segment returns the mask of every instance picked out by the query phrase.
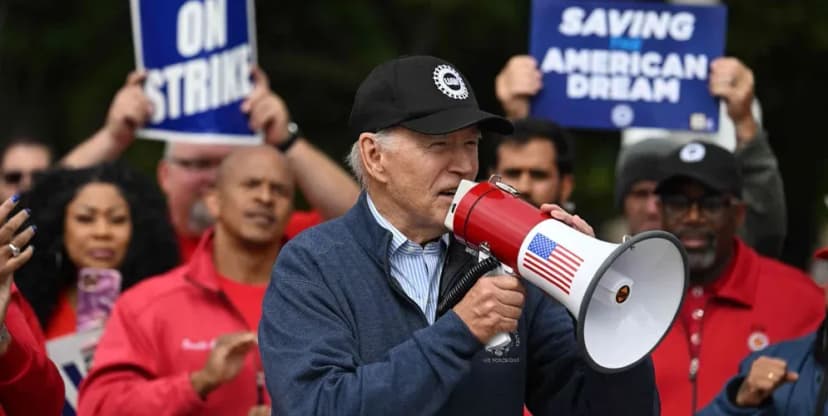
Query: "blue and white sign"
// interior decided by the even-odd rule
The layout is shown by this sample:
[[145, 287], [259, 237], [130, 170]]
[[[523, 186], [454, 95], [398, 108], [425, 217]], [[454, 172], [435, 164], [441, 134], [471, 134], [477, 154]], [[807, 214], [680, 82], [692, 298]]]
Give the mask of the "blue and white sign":
[[543, 87], [532, 103], [532, 115], [552, 119], [567, 127], [614, 129], [630, 127], [657, 127], [675, 130], [714, 131], [718, 129], [719, 109], [718, 100], [709, 94], [708, 83], [710, 62], [724, 53], [726, 26], [726, 8], [722, 6], [683, 6], [649, 3], [595, 2], [577, 2], [554, 0], [533, 0], [530, 52], [537, 60], [543, 76]]
[[63, 380], [65, 389], [65, 401], [61, 416], [76, 416], [78, 397], [81, 382], [86, 377], [94, 350], [102, 333], [102, 328], [77, 333], [73, 333], [46, 342], [47, 355], [56, 365]]
[[144, 89], [153, 106], [154, 112], [148, 125], [137, 133], [142, 137], [165, 140], [205, 143], [260, 143], [263, 137], [249, 129], [247, 117], [240, 109], [240, 104], [252, 90], [251, 67], [256, 60], [254, 0], [131, 0], [133, 36], [137, 68], [147, 71]]

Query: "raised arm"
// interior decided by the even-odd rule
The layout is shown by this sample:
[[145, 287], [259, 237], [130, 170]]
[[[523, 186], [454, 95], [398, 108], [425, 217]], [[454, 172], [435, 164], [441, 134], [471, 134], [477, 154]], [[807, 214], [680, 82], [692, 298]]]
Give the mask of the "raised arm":
[[711, 65], [710, 84], [710, 93], [725, 100], [727, 112], [735, 127], [737, 147], [735, 153], [742, 172], [744, 183], [743, 197], [748, 207], [748, 211], [745, 223], [740, 232], [746, 243], [765, 256], [780, 257], [787, 230], [787, 216], [783, 181], [779, 169], [777, 160], [770, 146], [767, 136], [755, 119], [751, 108], [754, 101], [754, 77], [752, 71], [739, 60], [731, 57], [715, 59]]
[[142, 90], [142, 84], [146, 76], [143, 72], [134, 71], [129, 74], [125, 83], [117, 92], [109, 108], [106, 120], [103, 127], [75, 148], [60, 161], [61, 165], [73, 168], [80, 168], [117, 159], [129, 146], [135, 138], [135, 130], [145, 124], [151, 117], [153, 110], [151, 103]]
[[[355, 203], [359, 193], [359, 189], [355, 181], [346, 171], [330, 158], [316, 148], [305, 138], [300, 136], [284, 151], [302, 193], [312, 207], [318, 211], [326, 218], [332, 218], [342, 215]], [[254, 88], [250, 96], [242, 103], [242, 110], [249, 115], [251, 129], [263, 131], [267, 143], [278, 147], [292, 137], [288, 127], [290, 120], [290, 114], [284, 101], [276, 94], [270, 90], [268, 78], [260, 68], [254, 67], [253, 72]]]

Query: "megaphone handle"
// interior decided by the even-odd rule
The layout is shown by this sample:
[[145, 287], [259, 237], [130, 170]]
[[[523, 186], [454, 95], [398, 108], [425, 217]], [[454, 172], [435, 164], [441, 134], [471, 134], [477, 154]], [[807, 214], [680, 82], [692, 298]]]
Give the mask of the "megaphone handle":
[[505, 332], [501, 332], [492, 337], [486, 345], [486, 349], [494, 349], [501, 348], [507, 346], [511, 342], [511, 338], [509, 334]]
[[[502, 332], [495, 335], [487, 342], [486, 347], [487, 349], [494, 348], [501, 348], [506, 346], [511, 342], [511, 338], [509, 334], [505, 332]], [[501, 275], [506, 274], [502, 264], [501, 265], [486, 273], [484, 276], [490, 276]]]

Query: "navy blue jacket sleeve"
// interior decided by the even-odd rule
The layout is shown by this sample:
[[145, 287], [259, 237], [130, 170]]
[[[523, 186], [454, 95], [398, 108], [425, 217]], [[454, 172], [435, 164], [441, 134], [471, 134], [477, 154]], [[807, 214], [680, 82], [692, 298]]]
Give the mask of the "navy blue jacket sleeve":
[[585, 363], [575, 338], [574, 321], [563, 306], [556, 302], [545, 299], [536, 304], [533, 311], [524, 310], [524, 314], [531, 313], [531, 325], [529, 339], [529, 358], [526, 402], [529, 409], [535, 416], [555, 415], [659, 415], [660, 409], [652, 361], [648, 359], [626, 371], [613, 374], [598, 373]]
[[278, 259], [263, 305], [263, 313], [259, 330], [259, 339], [267, 386], [272, 399], [274, 415], [418, 415], [435, 413], [447, 400], [453, 388], [469, 372], [473, 355], [483, 347], [456, 314], [449, 312], [430, 326], [414, 332], [412, 337], [391, 349], [383, 359], [377, 362], [360, 362], [357, 340], [341, 305], [322, 279], [311, 280], [305, 277], [322, 272], [305, 248], [293, 249], [288, 245]]
[[[755, 353], [750, 355], [741, 362], [739, 368], [739, 373], [725, 384], [725, 386], [709, 405], [696, 414], [699, 416], [776, 416], [777, 413], [771, 399], [764, 405], [760, 407], [740, 407], [735, 404], [734, 399], [739, 388], [749, 372], [752, 364], [760, 355], [761, 354]], [[767, 355], [767, 350], [761, 355]]]

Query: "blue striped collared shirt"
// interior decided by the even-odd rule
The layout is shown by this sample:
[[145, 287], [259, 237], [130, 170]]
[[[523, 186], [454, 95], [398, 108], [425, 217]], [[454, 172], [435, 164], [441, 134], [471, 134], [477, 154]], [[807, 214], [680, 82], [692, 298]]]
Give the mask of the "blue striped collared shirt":
[[370, 211], [377, 223], [392, 234], [392, 240], [387, 253], [389, 261], [391, 274], [397, 281], [407, 296], [417, 304], [430, 324], [435, 320], [440, 277], [445, 260], [445, 255], [449, 239], [448, 234], [444, 234], [438, 241], [431, 242], [423, 246], [411, 241], [379, 213], [369, 196], [367, 200]]

